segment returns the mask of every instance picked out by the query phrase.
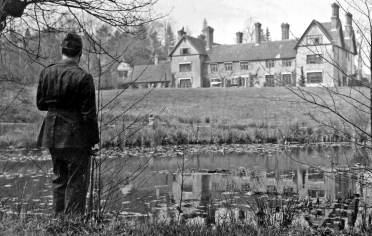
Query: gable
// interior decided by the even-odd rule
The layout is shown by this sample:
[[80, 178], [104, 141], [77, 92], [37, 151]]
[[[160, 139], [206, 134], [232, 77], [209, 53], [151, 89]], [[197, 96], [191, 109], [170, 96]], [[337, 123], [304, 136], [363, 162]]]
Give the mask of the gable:
[[194, 54], [192, 55], [199, 54], [205, 55], [206, 53], [205, 48], [205, 44], [204, 40], [200, 39], [185, 35], [180, 39], [174, 48], [169, 54], [169, 56], [177, 56], [181, 55], [181, 49], [184, 48], [188, 48], [189, 50], [189, 54]]
[[199, 53], [195, 47], [191, 44], [189, 40], [185, 39], [184, 39], [178, 46], [173, 53], [172, 56], [177, 56], [182, 55], [181, 52], [182, 49], [187, 48], [189, 52], [189, 54], [199, 54]]
[[308, 40], [309, 40], [310, 37], [314, 36], [320, 36], [321, 38], [321, 44], [332, 44], [332, 38], [327, 29], [324, 26], [326, 25], [323, 25], [314, 20], [313, 20], [309, 26], [301, 37], [296, 46], [296, 48], [300, 46], [311, 46], [315, 44], [309, 44]]

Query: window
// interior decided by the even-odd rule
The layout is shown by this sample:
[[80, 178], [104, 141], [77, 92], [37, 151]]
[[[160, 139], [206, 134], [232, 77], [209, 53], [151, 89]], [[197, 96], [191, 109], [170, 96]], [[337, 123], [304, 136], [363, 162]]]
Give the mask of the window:
[[126, 70], [122, 71], [119, 71], [119, 77], [125, 79], [128, 77], [128, 71]]
[[180, 79], [179, 88], [191, 88], [192, 86], [191, 79]]
[[225, 71], [232, 71], [232, 63], [226, 63], [224, 64], [225, 68]]
[[292, 84], [292, 78], [291, 74], [283, 74], [282, 77], [282, 82], [283, 86], [288, 86]]
[[322, 44], [322, 36], [320, 35], [308, 35], [307, 38], [307, 44], [312, 45], [317, 45]]
[[275, 67], [274, 66], [275, 64], [273, 60], [267, 60], [266, 63], [266, 67], [269, 68]]
[[240, 65], [240, 70], [249, 70], [249, 66], [248, 62], [241, 62]]
[[189, 52], [189, 48], [182, 48], [180, 49], [181, 51], [181, 55], [187, 55], [191, 52]]
[[210, 70], [213, 74], [213, 72], [218, 72], [218, 65], [216, 64], [210, 64]]
[[322, 54], [317, 54], [313, 55], [307, 55], [306, 62], [308, 64], [321, 64], [323, 62], [323, 58]]
[[322, 72], [311, 72], [307, 73], [307, 83], [322, 83], [323, 81]]
[[291, 67], [292, 65], [292, 60], [288, 59], [282, 61], [282, 66], [287, 67]]
[[179, 64], [179, 71], [182, 72], [190, 72], [192, 68], [191, 65], [191, 63], [182, 63], [184, 64]]
[[275, 85], [274, 75], [266, 75], [265, 78], [265, 87], [274, 87]]

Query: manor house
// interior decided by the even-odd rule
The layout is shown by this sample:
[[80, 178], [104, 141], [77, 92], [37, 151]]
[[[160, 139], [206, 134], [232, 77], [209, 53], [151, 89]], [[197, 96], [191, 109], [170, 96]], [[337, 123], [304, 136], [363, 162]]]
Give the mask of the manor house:
[[355, 73], [354, 64], [354, 57], [357, 52], [354, 31], [352, 25], [352, 14], [346, 13], [345, 27], [342, 26], [339, 15], [339, 5], [333, 2], [331, 21], [322, 23], [316, 20], [312, 21], [299, 39], [290, 39], [290, 25], [286, 23], [281, 23], [282, 40], [274, 41], [263, 40], [260, 23], [255, 23], [255, 40], [251, 43], [243, 43], [243, 32], [236, 32], [236, 43], [232, 45], [224, 45], [216, 43], [213, 36], [215, 30], [208, 25], [202, 31], [202, 35], [198, 37], [187, 35], [183, 29], [178, 32], [178, 41], [169, 55], [168, 61], [149, 66], [146, 74], [152, 75], [142, 79], [140, 75], [135, 81], [129, 79], [128, 73], [139, 69], [135, 67], [126, 71], [120, 70], [120, 79], [130, 83], [143, 84], [139, 87], [172, 87], [183, 88], [190, 87], [194, 88], [205, 87], [263, 87], [286, 86], [348, 86]]

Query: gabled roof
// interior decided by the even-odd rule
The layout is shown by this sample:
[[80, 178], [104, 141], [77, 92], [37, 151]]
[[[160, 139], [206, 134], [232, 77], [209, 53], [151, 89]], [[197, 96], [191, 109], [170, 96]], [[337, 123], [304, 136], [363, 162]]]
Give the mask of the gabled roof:
[[313, 25], [317, 25], [320, 29], [326, 36], [329, 41], [334, 45], [337, 45], [337, 41], [340, 40], [341, 44], [340, 46], [343, 48], [344, 48], [344, 38], [343, 31], [341, 25], [340, 25], [336, 31], [332, 31], [332, 24], [331, 22], [327, 22], [321, 23], [315, 20], [313, 20], [303, 34], [299, 40], [296, 46], [296, 48], [297, 48]]
[[208, 51], [209, 62], [221, 62], [244, 61], [267, 60], [267, 59], [284, 58], [296, 58], [296, 53], [295, 46], [297, 42], [296, 40], [283, 40], [279, 41], [265, 41], [260, 44], [256, 45], [255, 43], [239, 44], [231, 45], [221, 45], [212, 47], [212, 49]]
[[184, 35], [178, 42], [173, 49], [169, 54], [169, 56], [173, 56], [172, 55], [178, 47], [182, 42], [184, 40], [188, 40], [193, 47], [197, 50], [199, 54], [205, 55], [206, 53], [205, 46], [205, 42], [204, 40], [192, 37], [193, 36]]
[[323, 24], [315, 20], [313, 20], [309, 25], [298, 41], [295, 47], [297, 48], [309, 31], [313, 25], [317, 25], [320, 29], [326, 36], [328, 40], [332, 42], [333, 40], [331, 35], [330, 34], [331, 23], [330, 22], [324, 23]]
[[158, 64], [142, 65], [138, 65], [134, 66], [132, 72], [129, 76], [128, 82], [135, 81], [136, 83], [153, 82], [166, 82], [166, 81], [170, 82], [171, 80], [171, 73], [170, 62], [166, 61], [163, 61]]

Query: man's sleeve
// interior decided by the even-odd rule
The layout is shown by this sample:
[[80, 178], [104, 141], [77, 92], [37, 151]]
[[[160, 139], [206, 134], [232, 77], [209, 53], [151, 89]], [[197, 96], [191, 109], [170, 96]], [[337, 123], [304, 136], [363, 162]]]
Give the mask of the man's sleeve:
[[40, 73], [39, 80], [39, 81], [37, 89], [36, 104], [39, 110], [44, 111], [48, 109], [47, 104], [45, 102], [45, 96], [44, 83], [45, 85], [44, 76], [44, 70]]
[[87, 132], [88, 140], [89, 144], [93, 146], [99, 142], [99, 130], [98, 126], [97, 115], [95, 95], [95, 89], [93, 79], [90, 74], [86, 74], [83, 79], [81, 85], [81, 101], [80, 112], [81, 112], [84, 131]]

